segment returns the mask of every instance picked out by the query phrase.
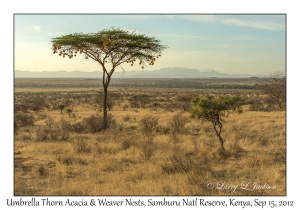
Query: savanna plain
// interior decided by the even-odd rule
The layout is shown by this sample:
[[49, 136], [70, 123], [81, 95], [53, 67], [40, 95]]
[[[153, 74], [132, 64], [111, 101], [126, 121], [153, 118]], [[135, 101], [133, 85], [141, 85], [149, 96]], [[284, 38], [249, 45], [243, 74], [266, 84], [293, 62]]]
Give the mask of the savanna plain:
[[[260, 78], [238, 79], [223, 79], [212, 78], [208, 79], [113, 79], [109, 88], [108, 109], [108, 130], [101, 129], [103, 114], [103, 97], [100, 79], [15, 79], [14, 100], [14, 195], [21, 196], [45, 195], [49, 196], [76, 195], [173, 195], [218, 195], [267, 195], [286, 195], [286, 111], [278, 106], [274, 100], [257, 89]], [[224, 146], [225, 150], [221, 149], [218, 137], [211, 122], [190, 117], [191, 98], [208, 95], [220, 95], [239, 96], [242, 101], [242, 113], [222, 117]]]

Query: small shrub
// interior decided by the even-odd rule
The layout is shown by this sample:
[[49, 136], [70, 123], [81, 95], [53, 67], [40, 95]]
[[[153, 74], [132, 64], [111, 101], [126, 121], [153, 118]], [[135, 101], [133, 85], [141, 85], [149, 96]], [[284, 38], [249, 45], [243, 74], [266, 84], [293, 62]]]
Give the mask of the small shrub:
[[260, 146], [268, 146], [269, 144], [269, 139], [265, 137], [262, 137], [259, 142], [260, 144]]
[[[82, 122], [78, 122], [73, 124], [70, 126], [72, 130], [78, 133], [96, 133], [101, 131], [102, 129], [103, 119], [104, 118], [98, 115], [91, 115], [90, 117], [86, 118], [83, 119]], [[109, 129], [117, 126], [116, 120], [110, 115], [108, 115], [107, 120], [107, 128]]]
[[54, 119], [49, 117], [46, 121], [46, 125], [44, 126], [39, 127], [36, 131], [36, 141], [66, 141], [68, 140], [70, 136], [70, 132], [72, 129], [72, 127], [69, 122], [66, 121], [62, 119], [59, 124], [53, 120]]
[[72, 164], [73, 164], [74, 161], [72, 157], [67, 156], [63, 155], [58, 155], [56, 158], [60, 163], [68, 166]]
[[22, 138], [23, 141], [28, 141], [33, 139], [31, 137], [27, 135], [23, 135]]
[[130, 117], [128, 116], [124, 116], [123, 119], [124, 122], [128, 122], [130, 119]]
[[17, 134], [18, 130], [19, 132], [20, 127], [17, 123], [15, 119], [14, 121], [14, 134]]
[[190, 107], [190, 105], [192, 98], [196, 97], [195, 96], [189, 95], [177, 95], [174, 99], [174, 103], [173, 105], [174, 107], [183, 109], [184, 111], [188, 111]]
[[14, 113], [18, 112], [21, 111], [19, 112], [23, 112], [27, 113], [29, 109], [29, 105], [22, 103], [15, 103], [14, 106]]
[[285, 165], [286, 161], [286, 148], [280, 147], [278, 151], [277, 151], [273, 154], [274, 162], [284, 163]]
[[39, 120], [44, 119], [46, 119], [47, 115], [46, 113], [38, 113], [38, 118]]
[[164, 125], [159, 125], [158, 127], [158, 131], [164, 134], [166, 134], [170, 133], [171, 129], [169, 125], [163, 124]]
[[72, 130], [78, 133], [83, 133], [85, 130], [82, 123], [81, 122], [77, 122], [77, 123], [72, 124]]
[[74, 111], [70, 108], [67, 108], [66, 111], [68, 113], [69, 117], [71, 117], [71, 113]]
[[91, 147], [87, 142], [85, 139], [76, 139], [73, 143], [74, 151], [77, 153], [86, 153], [84, 154], [90, 153], [92, 149], [91, 148]]
[[189, 120], [189, 118], [185, 116], [182, 115], [182, 113], [178, 113], [174, 115], [169, 121], [169, 125], [173, 132], [180, 133], [181, 133], [185, 132], [185, 128], [186, 124]]
[[36, 141], [50, 141], [51, 139], [50, 134], [51, 130], [45, 126], [41, 127], [39, 127], [36, 131]]
[[170, 174], [171, 173], [186, 173], [190, 171], [193, 167], [193, 162], [189, 159], [185, 157], [182, 150], [178, 147], [174, 147], [173, 149], [173, 153], [171, 157], [171, 160], [172, 164], [168, 165], [162, 166], [163, 171], [164, 171]]
[[150, 115], [148, 116], [147, 116], [142, 119], [141, 120], [142, 132], [144, 135], [148, 135], [151, 134], [158, 129], [158, 117], [155, 117]]
[[94, 115], [89, 116], [91, 117], [85, 118], [82, 120], [82, 125], [85, 131], [89, 133], [89, 132], [93, 133], [100, 132], [102, 127], [103, 118], [97, 115], [96, 116]]
[[76, 121], [77, 116], [74, 114], [76, 113], [72, 113], [71, 117], [73, 118], [76, 123]]
[[66, 104], [58, 104], [57, 107], [61, 112], [61, 115], [63, 110], [66, 106]]
[[178, 133], [176, 131], [172, 130], [169, 135], [169, 139], [172, 143], [173, 142], [174, 145], [176, 145], [179, 141]]
[[42, 165], [41, 164], [38, 168], [38, 173], [40, 176], [44, 176], [48, 175], [48, 173], [44, 166]]
[[212, 176], [212, 169], [210, 161], [205, 157], [193, 164], [193, 166], [190, 171], [188, 175], [188, 180], [189, 184], [194, 185], [200, 185], [204, 183], [207, 179], [207, 178]]
[[149, 141], [149, 139], [147, 140], [143, 140], [140, 142], [139, 143], [139, 148], [140, 148], [142, 153], [141, 154], [143, 158], [144, 159], [148, 161], [153, 155], [157, 148], [156, 147], [153, 142], [154, 141]]
[[93, 147], [94, 151], [97, 155], [101, 155], [103, 151], [99, 143], [97, 142], [96, 142]]
[[125, 150], [131, 147], [132, 146], [137, 146], [137, 144], [134, 137], [132, 136], [124, 136], [121, 140], [121, 147], [124, 151]]
[[72, 131], [72, 127], [70, 123], [69, 122], [62, 119], [58, 125], [58, 131], [60, 138], [60, 140], [65, 141], [67, 141], [68, 140], [70, 136], [70, 132]]
[[124, 112], [125, 111], [130, 107], [128, 105], [124, 105], [123, 108]]
[[14, 116], [14, 120], [17, 125], [20, 126], [30, 126], [34, 125], [34, 121], [35, 119], [31, 113], [19, 112], [17, 112]]
[[61, 119], [60, 124], [59, 124], [62, 130], [67, 131], [69, 132], [73, 130], [72, 127], [72, 125], [70, 124], [71, 123], [63, 119]]

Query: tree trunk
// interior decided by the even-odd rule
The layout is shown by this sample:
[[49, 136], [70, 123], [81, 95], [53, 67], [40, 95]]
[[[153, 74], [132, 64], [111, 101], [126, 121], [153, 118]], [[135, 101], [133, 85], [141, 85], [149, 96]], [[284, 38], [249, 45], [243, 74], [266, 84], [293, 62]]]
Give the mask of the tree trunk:
[[224, 145], [223, 147], [224, 142], [221, 136], [219, 134], [218, 136], [220, 141], [220, 145], [223, 151], [224, 149], [225, 151]]
[[[222, 128], [222, 124], [219, 120], [218, 122], [213, 122], [214, 129], [219, 139], [221, 148], [223, 149], [221, 150], [225, 150], [224, 145], [224, 141], [221, 136]], [[216, 127], [217, 125], [219, 128], [219, 132]]]
[[111, 76], [114, 71], [114, 69], [112, 69], [110, 73], [108, 73], [104, 65], [102, 65], [103, 69], [103, 78], [102, 82], [104, 91], [103, 106], [103, 118], [102, 129], [105, 130], [108, 128], [108, 122], [107, 113], [107, 109], [108, 91], [108, 87], [110, 82]]
[[103, 85], [104, 91], [103, 106], [103, 118], [102, 129], [105, 130], [107, 129], [108, 122], [107, 121], [107, 98], [108, 90], [107, 92], [108, 86], [109, 85]]

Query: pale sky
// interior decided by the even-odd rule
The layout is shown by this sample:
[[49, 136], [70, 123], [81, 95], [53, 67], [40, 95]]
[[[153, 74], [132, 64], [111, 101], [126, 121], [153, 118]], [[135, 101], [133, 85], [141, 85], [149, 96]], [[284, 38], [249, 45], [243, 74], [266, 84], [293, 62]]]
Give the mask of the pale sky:
[[[71, 71], [101, 71], [100, 65], [91, 60], [85, 61], [82, 55], [72, 59], [64, 58], [52, 54], [50, 40], [61, 35], [79, 32], [88, 33], [95, 32], [113, 27], [134, 30], [139, 34], [155, 37], [168, 47], [157, 61], [154, 66], [147, 66], [145, 71], [163, 68], [167, 66], [184, 67], [202, 70], [213, 69], [220, 72], [234, 74], [268, 74], [275, 71], [285, 71], [286, 61], [286, 15], [280, 15], [95, 15], [59, 15], [55, 14], [49, 15], [21, 15], [15, 14], [14, 18], [15, 52], [15, 70], [44, 71], [58, 71], [62, 70]], [[123, 64], [124, 71], [142, 70], [138, 64], [132, 66]], [[117, 71], [121, 71], [120, 67]]]

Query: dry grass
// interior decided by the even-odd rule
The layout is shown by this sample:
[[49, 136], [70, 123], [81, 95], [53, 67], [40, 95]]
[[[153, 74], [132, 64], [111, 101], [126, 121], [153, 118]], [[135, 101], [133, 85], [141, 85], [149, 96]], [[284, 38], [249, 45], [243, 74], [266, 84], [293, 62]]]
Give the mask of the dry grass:
[[[212, 127], [209, 123], [196, 120], [189, 120], [184, 127], [184, 131], [173, 133], [170, 127], [170, 121], [180, 110], [170, 111], [160, 108], [154, 110], [150, 108], [142, 109], [128, 108], [125, 112], [122, 107], [128, 102], [124, 101], [111, 112], [118, 125], [108, 130], [95, 133], [82, 133], [70, 132], [69, 138], [65, 141], [36, 141], [36, 131], [38, 127], [45, 126], [45, 119], [38, 119], [33, 126], [21, 128], [15, 135], [15, 174], [14, 181], [15, 195], [286, 195], [286, 127], [285, 112], [251, 112], [246, 110], [242, 115], [232, 115], [226, 118], [222, 135], [225, 141], [225, 152], [219, 149], [220, 145]], [[77, 123], [99, 111], [87, 104], [73, 107]], [[150, 114], [158, 119], [158, 128], [145, 135], [142, 131], [141, 121]], [[45, 113], [57, 122], [62, 118], [71, 123], [75, 122], [73, 118], [69, 118], [67, 113], [60, 114], [60, 110], [49, 110]], [[249, 183], [248, 188], [253, 188], [255, 181], [260, 185], [267, 185], [276, 186], [276, 189], [256, 189], [252, 190], [240, 189], [242, 183]], [[226, 187], [238, 186], [237, 190], [225, 189]], [[208, 183], [214, 184], [211, 190]], [[182, 116], [188, 116], [187, 111]]]

